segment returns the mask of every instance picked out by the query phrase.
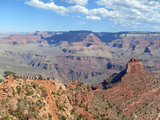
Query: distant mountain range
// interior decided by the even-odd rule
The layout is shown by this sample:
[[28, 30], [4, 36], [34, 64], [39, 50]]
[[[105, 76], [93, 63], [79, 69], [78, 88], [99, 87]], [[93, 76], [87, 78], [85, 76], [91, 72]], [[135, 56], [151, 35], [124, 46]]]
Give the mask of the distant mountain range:
[[[9, 61], [17, 63], [14, 65], [18, 66], [17, 70], [19, 73], [19, 66], [25, 65], [31, 69], [36, 69], [48, 72], [46, 74], [42, 74], [46, 77], [51, 77], [56, 78], [60, 81], [65, 83], [71, 80], [76, 80], [93, 83], [97, 82], [97, 78], [101, 78], [101, 81], [105, 77], [125, 69], [125, 64], [130, 58], [134, 57], [138, 57], [143, 62], [145, 70], [154, 71], [159, 71], [160, 69], [160, 32], [120, 32], [116, 33], [102, 32], [82, 31], [56, 32], [44, 32], [39, 31], [26, 34], [14, 34], [5, 36], [0, 34], [0, 44], [2, 45], [1, 50], [1, 58], [9, 58], [9, 60], [6, 64], [10, 65]], [[3, 44], [9, 46], [13, 46], [9, 49], [3, 48]], [[23, 72], [28, 74], [26, 75], [32, 76], [32, 74], [27, 72]]]

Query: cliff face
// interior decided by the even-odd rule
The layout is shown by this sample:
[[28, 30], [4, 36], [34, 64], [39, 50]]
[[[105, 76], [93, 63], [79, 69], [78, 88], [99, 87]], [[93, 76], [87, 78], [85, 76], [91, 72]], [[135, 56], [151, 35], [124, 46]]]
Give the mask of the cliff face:
[[102, 42], [99, 38], [92, 33], [90, 33], [90, 34], [85, 37], [87, 38], [84, 38], [82, 42], [73, 42], [71, 45], [74, 47], [78, 47], [82, 46], [86, 47], [95, 46], [99, 47], [107, 45], [106, 44]]
[[[100, 84], [96, 87], [100, 88], [94, 91], [94, 97], [92, 101], [90, 106], [91, 113], [97, 114], [98, 117], [100, 113], [97, 113], [91, 110], [97, 108], [97, 111], [101, 111], [104, 107], [106, 107], [104, 111], [106, 112], [104, 113], [109, 113], [104, 117], [115, 119], [128, 119], [133, 120], [138, 118], [139, 119], [158, 119], [159, 117], [159, 110], [157, 105], [160, 101], [160, 88], [159, 86], [160, 82], [159, 80], [160, 74], [143, 71], [143, 66], [139, 59], [133, 58], [128, 62], [127, 67], [125, 71], [111, 77], [102, 83], [103, 88], [105, 86], [106, 90], [102, 90], [100, 86]], [[116, 78], [117, 79], [121, 79], [115, 83], [111, 82]], [[104, 101], [105, 106], [103, 106], [101, 103]], [[97, 106], [101, 106], [103, 108], [101, 108]], [[94, 105], [96, 103], [99, 105]], [[127, 73], [125, 72], [128, 71]], [[95, 84], [94, 87], [95, 89]]]
[[139, 62], [141, 61], [137, 58], [133, 58], [128, 62], [127, 66], [126, 71], [127, 74], [134, 73], [143, 72], [143, 66], [142, 62]]
[[130, 33], [122, 34], [118, 37], [120, 38], [115, 39], [108, 44], [113, 47], [124, 48], [133, 49], [131, 50], [145, 49], [147, 47], [150, 49], [158, 49], [160, 48], [159, 44], [160, 46], [160, 33], [140, 33], [136, 32], [138, 33]]
[[44, 37], [41, 35], [26, 34], [24, 35], [11, 35], [7, 37], [6, 37], [1, 40], [0, 41], [1, 44], [5, 44], [8, 43], [6, 44], [19, 45], [34, 44], [46, 43], [44, 44], [48, 43], [46, 42]]

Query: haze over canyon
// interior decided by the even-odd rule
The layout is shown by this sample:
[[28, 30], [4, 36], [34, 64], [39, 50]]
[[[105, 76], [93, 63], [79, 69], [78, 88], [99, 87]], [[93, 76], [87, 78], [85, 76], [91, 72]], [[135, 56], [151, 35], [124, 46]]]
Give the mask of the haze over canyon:
[[150, 71], [160, 71], [160, 53], [159, 55], [160, 47], [160, 32], [126, 32], [112, 33], [104, 32], [98, 33], [90, 31], [80, 31], [58, 32], [48, 32], [39, 31], [35, 32], [22, 34], [9, 34], [11, 35], [3, 34], [0, 35], [0, 65], [4, 67], [0, 68], [1, 75], [5, 70], [15, 71], [19, 76], [32, 77], [42, 75], [45, 79], [50, 77], [64, 83], [77, 80], [81, 82], [93, 83], [102, 82], [104, 78], [108, 77], [114, 73], [124, 70], [126, 63], [130, 58], [135, 57], [140, 58], [144, 65], [144, 69]]

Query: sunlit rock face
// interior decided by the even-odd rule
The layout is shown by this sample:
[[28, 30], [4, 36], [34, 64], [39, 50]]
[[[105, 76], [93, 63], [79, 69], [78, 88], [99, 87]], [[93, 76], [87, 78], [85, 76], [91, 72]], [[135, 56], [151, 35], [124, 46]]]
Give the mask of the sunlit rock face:
[[128, 73], [134, 73], [143, 72], [143, 65], [141, 61], [137, 58], [130, 58], [132, 59], [128, 62], [126, 72], [126, 73], [130, 74]]

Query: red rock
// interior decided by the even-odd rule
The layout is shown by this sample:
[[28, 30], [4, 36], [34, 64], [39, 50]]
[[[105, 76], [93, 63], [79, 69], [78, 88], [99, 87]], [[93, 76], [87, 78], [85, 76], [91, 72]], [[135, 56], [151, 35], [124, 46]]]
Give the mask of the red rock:
[[126, 71], [127, 74], [132, 73], [144, 72], [143, 71], [143, 65], [141, 61], [137, 58], [130, 58], [132, 59], [128, 62], [127, 66]]
[[99, 39], [99, 38], [92, 33], [90, 34], [87, 36], [86, 36], [85, 40], [84, 38], [82, 42], [73, 42], [71, 45], [75, 47], [78, 46], [83, 46], [88, 47], [93, 46], [91, 45], [102, 47], [100, 46], [104, 46], [107, 44], [103, 42]]

